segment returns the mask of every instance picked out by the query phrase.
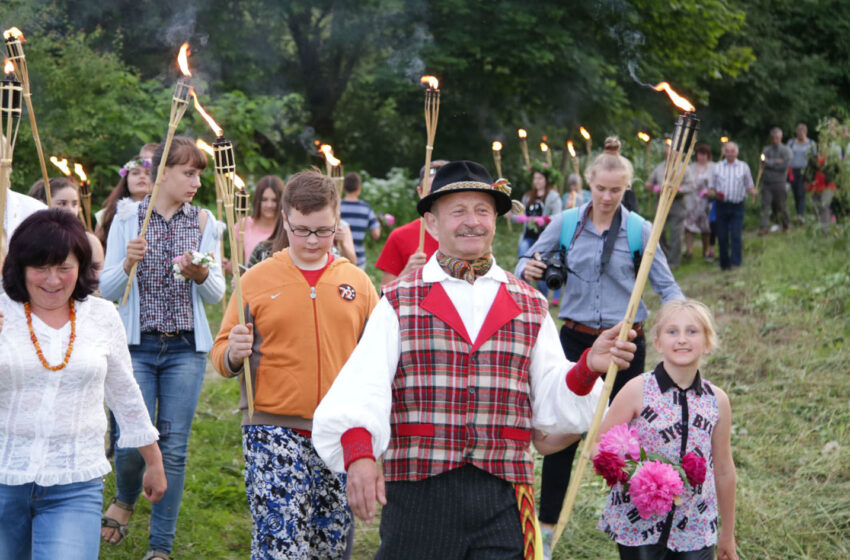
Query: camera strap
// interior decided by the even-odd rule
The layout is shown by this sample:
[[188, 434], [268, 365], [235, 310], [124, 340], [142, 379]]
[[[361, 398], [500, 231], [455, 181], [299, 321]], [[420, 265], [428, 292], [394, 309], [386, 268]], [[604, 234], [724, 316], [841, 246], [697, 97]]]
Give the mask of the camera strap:
[[601, 256], [601, 272], [603, 275], [609, 262], [614, 249], [614, 246], [618, 236], [622, 219], [621, 207], [618, 207], [613, 217], [604, 242], [602, 255]]

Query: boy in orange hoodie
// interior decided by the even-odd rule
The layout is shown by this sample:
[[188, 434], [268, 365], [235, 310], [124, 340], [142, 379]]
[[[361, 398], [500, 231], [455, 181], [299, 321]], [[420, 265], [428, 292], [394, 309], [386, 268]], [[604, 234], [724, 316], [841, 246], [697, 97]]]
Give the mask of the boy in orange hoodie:
[[241, 379], [242, 434], [246, 490], [252, 517], [252, 558], [344, 558], [352, 518], [346, 498], [345, 475], [331, 472], [315, 452], [310, 439], [313, 413], [356, 344], [378, 297], [368, 275], [344, 258], [334, 258], [330, 252], [338, 225], [339, 195], [332, 181], [316, 171], [303, 171], [290, 178], [283, 195], [283, 219], [290, 246], [251, 268], [241, 280], [247, 325], [239, 325], [235, 298], [231, 299], [210, 357], [217, 371], [225, 377], [241, 375], [244, 357], [250, 360], [255, 411], [252, 419], [248, 417], [245, 383]]

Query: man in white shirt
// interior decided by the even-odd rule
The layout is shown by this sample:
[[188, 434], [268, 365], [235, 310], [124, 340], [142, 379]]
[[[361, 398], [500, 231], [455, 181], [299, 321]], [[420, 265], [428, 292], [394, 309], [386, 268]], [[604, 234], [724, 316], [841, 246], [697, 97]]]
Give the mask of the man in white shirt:
[[[361, 340], [313, 416], [313, 444], [330, 469], [348, 471], [348, 497], [353, 513], [367, 522], [374, 518], [377, 502], [384, 504], [381, 521], [382, 542], [376, 558], [463, 558], [485, 553], [488, 558], [530, 558], [539, 544], [533, 501], [533, 465], [529, 448], [533, 432], [580, 434], [588, 428], [602, 388], [598, 378], [612, 360], [621, 368], [627, 367], [635, 350], [634, 343], [617, 341], [619, 325], [603, 333], [575, 366], [565, 359], [546, 300], [540, 293], [497, 266], [490, 251], [498, 217], [513, 208], [507, 181], [495, 182], [479, 163], [459, 161], [446, 164], [435, 175], [431, 192], [416, 205], [440, 247], [423, 267], [384, 287], [384, 295], [370, 317]], [[383, 456], [382, 470], [375, 459]]]
[[719, 248], [719, 262], [722, 270], [729, 270], [742, 264], [742, 235], [746, 196], [748, 192], [754, 199], [757, 195], [749, 166], [745, 162], [738, 160], [738, 145], [733, 142], [728, 142], [723, 147], [724, 159], [713, 166], [710, 182], [710, 194], [717, 198], [716, 213], [716, 223]]

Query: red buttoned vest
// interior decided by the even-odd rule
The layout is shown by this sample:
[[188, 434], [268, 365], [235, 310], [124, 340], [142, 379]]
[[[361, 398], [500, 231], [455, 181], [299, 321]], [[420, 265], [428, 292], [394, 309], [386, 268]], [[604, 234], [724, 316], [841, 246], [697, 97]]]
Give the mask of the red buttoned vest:
[[470, 340], [462, 321], [441, 284], [421, 282], [421, 270], [385, 289], [384, 294], [398, 315], [401, 347], [398, 367], [392, 386], [391, 439], [383, 462], [385, 477], [390, 481], [422, 480], [468, 463], [513, 483], [533, 483], [533, 466], [529, 445], [532, 435], [529, 369], [531, 352], [548, 309], [547, 302], [538, 292], [509, 273], [507, 283], [502, 284], [475, 341]]

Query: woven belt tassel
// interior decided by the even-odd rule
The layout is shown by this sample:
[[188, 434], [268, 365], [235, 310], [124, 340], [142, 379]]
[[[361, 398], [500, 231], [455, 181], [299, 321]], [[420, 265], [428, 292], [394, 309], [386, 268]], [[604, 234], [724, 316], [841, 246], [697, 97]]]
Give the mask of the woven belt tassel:
[[520, 516], [521, 525], [523, 533], [523, 558], [526, 560], [542, 560], [542, 537], [539, 529], [534, 499], [534, 490], [532, 485], [528, 484], [515, 484], [515, 490]]

